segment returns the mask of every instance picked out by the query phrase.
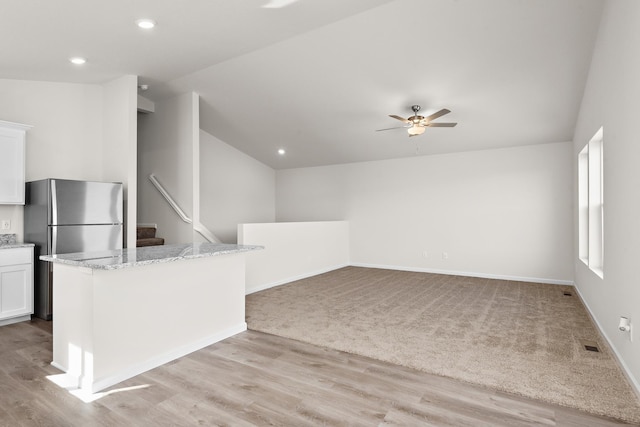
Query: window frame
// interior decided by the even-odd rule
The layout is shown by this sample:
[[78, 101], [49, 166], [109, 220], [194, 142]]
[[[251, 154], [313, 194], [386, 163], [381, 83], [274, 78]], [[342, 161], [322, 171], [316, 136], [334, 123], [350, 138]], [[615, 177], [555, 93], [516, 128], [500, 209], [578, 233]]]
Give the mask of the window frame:
[[604, 145], [603, 128], [602, 126], [580, 152], [578, 156], [578, 258], [602, 279], [604, 275], [604, 158], [603, 151]]

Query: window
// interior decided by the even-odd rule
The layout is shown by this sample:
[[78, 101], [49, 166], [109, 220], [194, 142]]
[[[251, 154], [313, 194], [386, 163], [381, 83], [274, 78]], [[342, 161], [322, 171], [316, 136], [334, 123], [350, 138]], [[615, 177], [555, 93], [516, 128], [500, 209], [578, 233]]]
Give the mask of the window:
[[589, 142], [579, 154], [578, 159], [578, 202], [579, 206], [578, 219], [579, 243], [579, 258], [593, 271], [602, 278], [603, 274], [604, 246], [603, 223], [604, 200], [603, 187], [603, 128], [600, 128]]

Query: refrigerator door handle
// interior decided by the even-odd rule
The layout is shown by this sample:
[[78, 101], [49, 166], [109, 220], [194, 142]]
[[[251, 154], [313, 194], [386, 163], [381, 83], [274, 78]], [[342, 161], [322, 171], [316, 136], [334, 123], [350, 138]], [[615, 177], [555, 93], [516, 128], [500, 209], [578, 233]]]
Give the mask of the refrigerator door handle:
[[[51, 210], [52, 208], [51, 217], [51, 224], [56, 225], [58, 224], [58, 216], [57, 201], [56, 180], [51, 179], [53, 180], [50, 181], [51, 185]], [[53, 246], [55, 247], [55, 240]]]
[[57, 236], [58, 232], [58, 226], [54, 226], [49, 228], [51, 228], [51, 250], [50, 252], [52, 255], [57, 253], [57, 240], [58, 240]]

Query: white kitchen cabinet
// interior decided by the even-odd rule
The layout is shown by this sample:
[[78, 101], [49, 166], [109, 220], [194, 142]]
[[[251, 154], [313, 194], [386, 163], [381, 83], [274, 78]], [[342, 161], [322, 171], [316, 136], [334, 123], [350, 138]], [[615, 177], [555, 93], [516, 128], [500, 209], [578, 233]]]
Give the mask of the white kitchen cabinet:
[[12, 248], [0, 249], [0, 325], [8, 324], [30, 319], [30, 317], [33, 312], [33, 247], [20, 247]]
[[0, 204], [25, 204], [25, 147], [26, 133], [32, 126], [4, 121], [0, 121]]

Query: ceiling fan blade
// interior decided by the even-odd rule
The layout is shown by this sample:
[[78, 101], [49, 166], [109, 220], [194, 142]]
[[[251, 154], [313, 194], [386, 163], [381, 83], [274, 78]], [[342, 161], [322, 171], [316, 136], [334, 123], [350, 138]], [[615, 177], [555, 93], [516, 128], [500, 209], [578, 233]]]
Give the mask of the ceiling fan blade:
[[410, 123], [410, 121], [406, 119], [396, 115], [389, 115], [389, 117], [399, 120], [405, 123]]
[[446, 109], [441, 109], [441, 110], [426, 117], [423, 119], [427, 122], [429, 122], [433, 120], [451, 112], [450, 110]]
[[376, 132], [389, 130], [396, 129], [405, 129], [411, 126], [399, 126], [401, 127], [397, 127], [387, 128], [375, 130]]
[[430, 127], [454, 127], [458, 124], [456, 123], [427, 123], [429, 124], [425, 124], [425, 126]]

